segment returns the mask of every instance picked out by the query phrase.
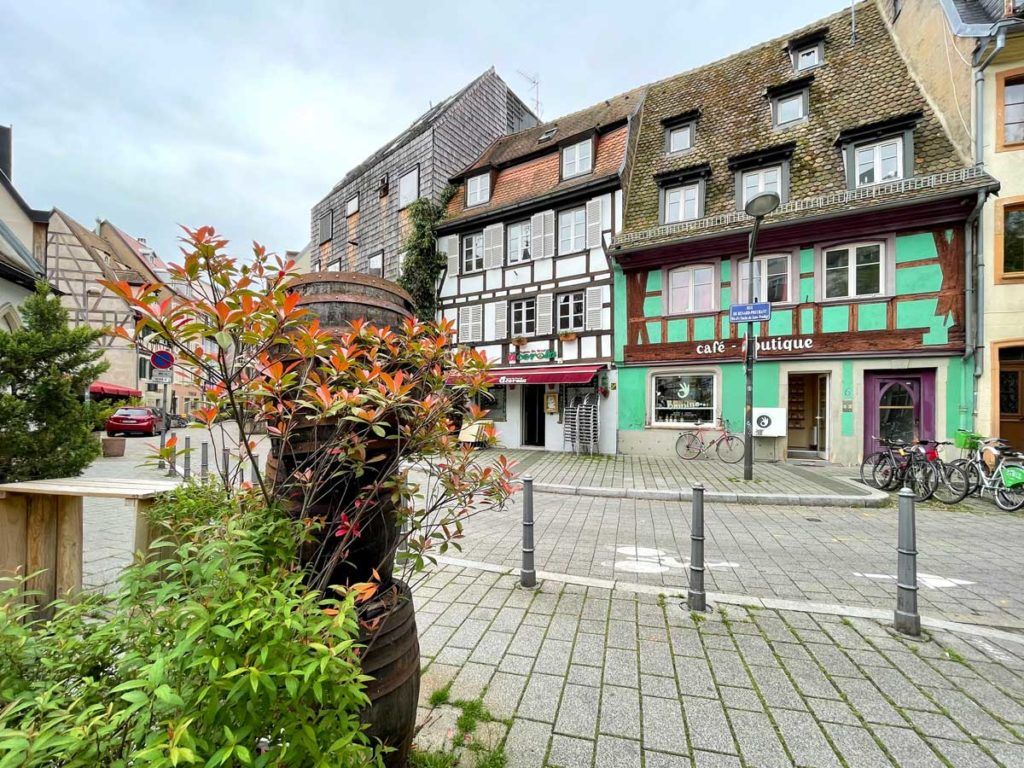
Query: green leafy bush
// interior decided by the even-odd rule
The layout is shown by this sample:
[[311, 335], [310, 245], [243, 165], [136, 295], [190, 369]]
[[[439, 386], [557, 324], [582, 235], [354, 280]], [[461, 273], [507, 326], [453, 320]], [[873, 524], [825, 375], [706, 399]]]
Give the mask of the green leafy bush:
[[334, 600], [307, 588], [293, 563], [303, 528], [276, 511], [245, 497], [233, 497], [211, 485], [184, 487], [155, 509], [153, 519], [166, 535], [152, 550], [150, 562], [130, 566], [112, 596], [84, 595], [78, 603], [60, 603], [52, 621], [31, 623], [24, 607], [14, 601], [14, 592], [0, 594], [0, 768], [19, 766], [324, 766], [339, 767], [380, 765], [360, 726], [359, 711], [367, 703], [360, 671], [353, 595]]

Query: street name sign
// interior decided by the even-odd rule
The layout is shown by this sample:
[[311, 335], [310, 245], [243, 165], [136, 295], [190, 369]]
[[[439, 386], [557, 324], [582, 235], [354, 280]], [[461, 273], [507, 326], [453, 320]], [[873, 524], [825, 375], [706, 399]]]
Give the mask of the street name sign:
[[730, 323], [738, 323], [761, 322], [770, 320], [771, 314], [771, 304], [767, 302], [759, 302], [747, 304], [734, 304], [729, 307], [729, 317]]

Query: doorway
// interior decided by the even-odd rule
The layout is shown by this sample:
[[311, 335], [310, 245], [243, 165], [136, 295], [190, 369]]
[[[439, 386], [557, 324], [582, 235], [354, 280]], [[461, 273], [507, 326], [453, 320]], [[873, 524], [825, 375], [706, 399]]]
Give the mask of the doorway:
[[523, 402], [523, 445], [544, 447], [545, 443], [545, 426], [544, 397], [545, 387], [541, 385], [524, 385]]
[[1022, 396], [1024, 388], [1024, 347], [1003, 347], [998, 350], [999, 359], [998, 380], [999, 428], [999, 437], [1008, 440], [1013, 447], [1019, 450], [1024, 446], [1024, 405], [1022, 405]]
[[865, 455], [882, 449], [878, 438], [907, 441], [934, 439], [935, 381], [935, 370], [922, 371], [908, 371], [900, 375], [873, 372], [865, 373], [865, 421], [864, 444]]
[[788, 458], [828, 459], [829, 436], [828, 403], [829, 383], [829, 373], [810, 373], [808, 374], [790, 374], [788, 378], [787, 429]]

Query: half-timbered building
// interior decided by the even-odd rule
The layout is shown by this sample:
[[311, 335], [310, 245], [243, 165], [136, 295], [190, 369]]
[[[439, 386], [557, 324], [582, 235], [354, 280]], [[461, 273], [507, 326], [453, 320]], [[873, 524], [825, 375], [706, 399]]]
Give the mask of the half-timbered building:
[[[876, 437], [945, 439], [971, 422], [972, 366], [965, 365], [966, 343], [977, 321], [974, 301], [965, 302], [976, 251], [971, 224], [996, 182], [961, 156], [911, 76], [875, 3], [857, 3], [855, 7], [723, 60], [651, 85], [636, 123], [640, 126], [625, 185], [624, 225], [610, 249], [620, 267], [615, 278], [616, 343], [619, 392], [619, 450], [628, 453], [670, 453], [682, 428], [713, 428], [722, 417], [741, 431], [744, 405], [744, 326], [729, 323], [729, 305], [746, 302], [750, 280], [757, 299], [772, 303], [771, 320], [758, 324], [754, 390], [756, 455], [769, 458], [806, 457], [852, 464], [877, 445]], [[752, 221], [742, 210], [751, 197], [768, 191], [780, 195], [782, 205], [765, 219], [752, 269], [745, 258]]]
[[533, 446], [556, 450], [615, 452], [617, 385], [611, 366], [613, 305], [611, 265], [606, 250], [622, 216], [621, 176], [630, 130], [630, 118], [641, 102], [642, 90], [633, 90], [581, 111], [496, 141], [475, 163], [450, 180], [457, 188], [438, 236], [438, 249], [447, 255], [447, 270], [440, 289], [441, 314], [456, 323], [459, 342], [480, 348], [494, 364], [489, 410], [501, 443], [508, 447]]

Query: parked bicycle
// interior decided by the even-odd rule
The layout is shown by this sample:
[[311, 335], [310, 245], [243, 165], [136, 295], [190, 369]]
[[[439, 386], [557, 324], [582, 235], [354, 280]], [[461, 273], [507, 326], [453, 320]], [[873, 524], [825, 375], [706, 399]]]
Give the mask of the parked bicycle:
[[701, 430], [699, 423], [697, 428], [685, 431], [678, 437], [675, 448], [678, 455], [683, 459], [689, 460], [701, 457], [708, 457], [713, 448], [718, 458], [726, 463], [737, 463], [743, 459], [745, 451], [743, 437], [732, 431], [728, 421], [720, 418], [718, 428], [722, 430], [721, 434], [711, 440], [705, 440], [706, 430]]
[[[1008, 441], [1000, 438], [986, 438], [980, 434], [959, 429], [953, 442], [956, 446], [969, 452], [969, 456], [951, 463], [963, 469], [966, 474], [970, 493], [982, 496], [986, 493], [991, 493], [997, 506], [1006, 511], [1014, 511], [1024, 507], [1024, 454], [1010, 449]], [[990, 456], [992, 460], [992, 465], [987, 461]]]
[[910, 488], [916, 501], [923, 502], [932, 496], [939, 485], [940, 473], [931, 464], [925, 445], [920, 442], [910, 443], [897, 440], [889, 440], [875, 437], [884, 449], [865, 458], [861, 466], [861, 480], [867, 484], [883, 490], [895, 490], [904, 486]]

